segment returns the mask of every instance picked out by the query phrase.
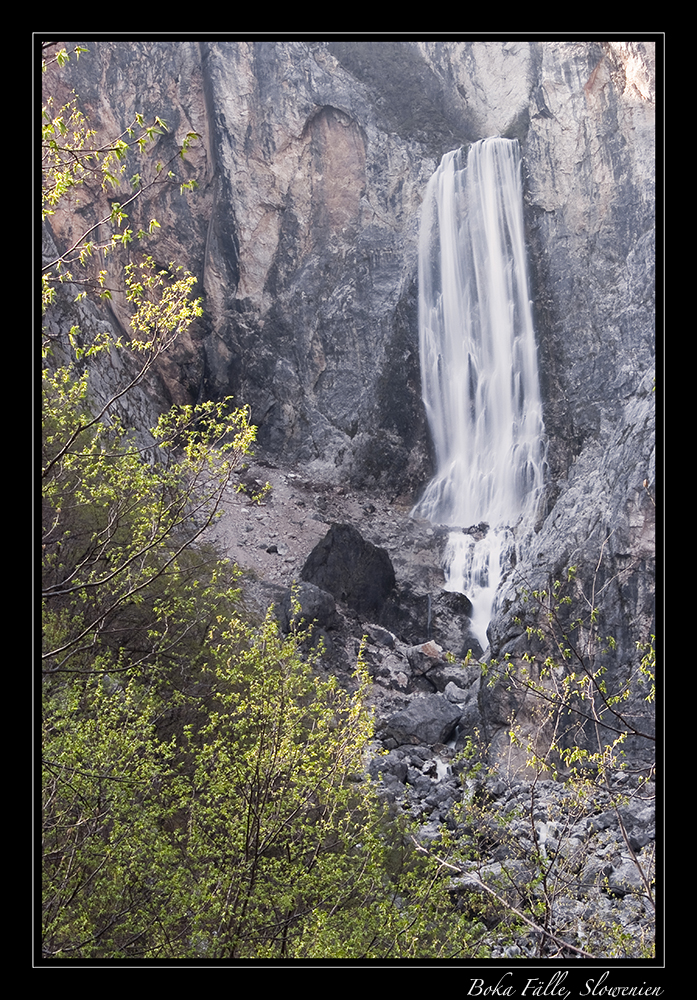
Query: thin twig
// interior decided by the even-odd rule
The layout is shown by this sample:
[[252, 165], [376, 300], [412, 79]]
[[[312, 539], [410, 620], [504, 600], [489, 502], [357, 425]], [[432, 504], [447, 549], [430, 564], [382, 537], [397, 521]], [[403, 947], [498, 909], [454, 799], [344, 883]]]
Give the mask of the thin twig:
[[443, 867], [453, 871], [470, 879], [480, 888], [491, 895], [507, 909], [516, 915], [525, 923], [538, 933], [543, 935], [551, 940], [562, 949], [568, 949], [585, 958], [594, 959], [596, 956], [559, 938], [549, 931], [537, 924], [506, 900], [493, 889], [487, 885], [475, 874], [450, 863], [438, 856], [431, 853], [428, 849], [424, 847], [412, 836], [411, 838], [418, 851], [426, 855]]

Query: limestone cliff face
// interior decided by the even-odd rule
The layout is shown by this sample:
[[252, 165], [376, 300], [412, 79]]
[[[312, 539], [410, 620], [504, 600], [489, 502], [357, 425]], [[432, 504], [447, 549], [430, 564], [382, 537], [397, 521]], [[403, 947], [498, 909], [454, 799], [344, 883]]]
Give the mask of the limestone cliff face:
[[[636, 638], [650, 630], [655, 468], [653, 425], [654, 303], [654, 45], [650, 43], [498, 42], [318, 42], [85, 43], [90, 53], [68, 67], [63, 77], [96, 121], [117, 132], [134, 110], [163, 117], [178, 141], [191, 129], [202, 136], [191, 158], [200, 191], [188, 201], [176, 192], [138, 211], [157, 215], [163, 226], [158, 257], [177, 260], [198, 274], [205, 294], [205, 316], [162, 372], [162, 393], [171, 400], [215, 397], [231, 393], [250, 404], [263, 446], [328, 481], [374, 482], [415, 495], [430, 475], [428, 435], [420, 394], [417, 317], [417, 247], [420, 205], [425, 187], [443, 152], [496, 133], [520, 139], [524, 167], [525, 213], [549, 452], [549, 489], [530, 563], [521, 569], [534, 586], [577, 562], [584, 585], [606, 586], [611, 599], [608, 626], [618, 632], [623, 661]], [[491, 632], [495, 652], [515, 641], [512, 589]], [[70, 237], [56, 218], [53, 231], [59, 242]], [[115, 321], [125, 321], [114, 303]]]
[[[413, 485], [424, 474], [425, 430], [420, 397], [416, 321], [416, 248], [420, 194], [434, 165], [414, 139], [405, 139], [381, 126], [375, 95], [343, 65], [327, 44], [218, 44], [206, 46], [204, 60], [212, 118], [216, 123], [216, 157], [220, 187], [219, 209], [213, 218], [206, 260], [206, 291], [214, 285], [221, 300], [206, 341], [206, 391], [215, 393], [230, 385], [251, 404], [263, 444], [293, 460], [309, 463], [322, 478], [402, 478], [411, 468]], [[224, 248], [235, 246], [234, 265]]]

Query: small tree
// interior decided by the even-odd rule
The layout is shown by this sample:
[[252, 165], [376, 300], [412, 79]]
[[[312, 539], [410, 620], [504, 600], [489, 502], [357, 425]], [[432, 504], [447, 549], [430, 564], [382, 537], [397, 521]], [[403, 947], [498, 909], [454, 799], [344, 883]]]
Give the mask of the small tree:
[[[642, 851], [628, 830], [626, 817], [648, 805], [653, 797], [655, 739], [651, 726], [651, 706], [655, 696], [655, 639], [640, 644], [630, 680], [613, 692], [607, 681], [607, 667], [615, 641], [601, 632], [598, 597], [570, 592], [577, 586], [575, 568], [569, 567], [565, 581], [554, 582], [548, 590], [525, 590], [520, 594], [526, 617], [518, 619], [530, 644], [528, 651], [486, 664], [487, 683], [504, 688], [514, 706], [525, 705], [525, 722], [522, 726], [513, 708], [508, 736], [511, 749], [523, 755], [527, 770], [506, 788], [505, 770], [486, 763], [488, 747], [470, 745], [462, 774], [469, 788], [454, 816], [455, 833], [445, 831], [437, 847], [416, 847], [453, 877], [452, 890], [463, 908], [473, 899], [487, 901], [487, 920], [497, 925], [497, 952], [541, 958], [650, 958], [655, 953], [655, 856], [649, 844]], [[592, 835], [613, 826], [622, 840], [605, 843], [604, 852], [622, 850], [626, 859], [616, 871], [593, 850]], [[640, 930], [632, 937], [611, 906], [614, 897], [632, 899]], [[623, 755], [628, 739], [644, 744], [644, 754], [632, 764]], [[596, 913], [580, 902], [590, 895], [596, 900]], [[569, 615], [570, 608], [586, 605], [586, 615]]]
[[[71, 222], [69, 244], [42, 263], [42, 290], [44, 307], [54, 301], [56, 286], [67, 281], [82, 286], [78, 298], [97, 289], [101, 298], [110, 298], [107, 260], [120, 251], [125, 252], [152, 236], [160, 226], [154, 217], [136, 231], [130, 226], [128, 213], [156, 190], [178, 184], [182, 193], [197, 187], [194, 178], [175, 175], [174, 167], [177, 163], [184, 170], [187, 150], [198, 137], [194, 132], [187, 133], [178, 149], [164, 162], [148, 155], [167, 130], [165, 121], [157, 116], [149, 122], [138, 112], [120, 134], [105, 139], [98, 136], [78, 106], [78, 98], [74, 95], [59, 107], [52, 95], [46, 96], [42, 106], [41, 150], [42, 154], [42, 220], [47, 221], [59, 211], [66, 212]], [[52, 63], [62, 67], [88, 50], [77, 45], [70, 53], [53, 42], [42, 43], [44, 74]], [[91, 210], [93, 218], [85, 230], [78, 223], [77, 207]], [[117, 192], [122, 197], [120, 201], [113, 197]]]
[[[162, 416], [153, 432], [157, 461], [145, 462], [118, 409], [151, 375], [161, 357], [201, 313], [201, 300], [191, 298], [196, 279], [175, 266], [159, 267], [151, 255], [131, 252], [158, 230], [157, 220], [136, 234], [129, 225], [126, 210], [148, 190], [177, 181], [173, 172], [147, 156], [167, 127], [160, 117], [148, 125], [140, 113], [120, 135], [103, 140], [80, 111], [75, 97], [58, 109], [49, 95], [42, 107], [42, 192], [44, 221], [60, 210], [71, 215], [72, 197], [81, 191], [86, 205], [126, 186], [127, 194], [120, 203], [112, 199], [108, 212], [42, 265], [43, 305], [48, 320], [55, 306], [57, 289], [80, 300], [92, 290], [101, 298], [111, 296], [104, 263], [120, 254], [121, 289], [130, 310], [130, 332], [126, 341], [104, 331], [92, 336], [74, 325], [67, 336], [59, 332], [60, 323], [46, 324], [43, 342], [42, 540], [44, 637], [42, 660], [44, 675], [91, 670], [121, 670], [156, 659], [159, 651], [178, 642], [163, 596], [183, 571], [193, 544], [214, 520], [256, 435], [244, 408], [234, 408], [229, 400], [173, 410]], [[101, 365], [116, 353], [124, 357], [119, 381], [97, 395], [91, 384]], [[78, 46], [70, 53], [48, 42], [42, 48], [60, 66], [86, 51]], [[176, 158], [183, 159], [194, 134], [187, 134]], [[128, 635], [137, 654], [126, 655]]]
[[[156, 222], [134, 234], [125, 213], [147, 186], [162, 183], [162, 169], [148, 180], [128, 162], [158, 140], [165, 123], [137, 118], [122, 136], [100, 141], [73, 100], [56, 113], [49, 98], [44, 104], [44, 206], [48, 218], [91, 178], [114, 190], [128, 173], [131, 192], [104, 215], [82, 232], [45, 261], [42, 276], [47, 325], [61, 297], [108, 296], [120, 288], [130, 309], [130, 333], [122, 340], [103, 332], [93, 337], [76, 325], [63, 337], [56, 321], [43, 339], [42, 536], [42, 955], [44, 959], [167, 958], [459, 957], [477, 950], [481, 926], [469, 920], [452, 925], [446, 882], [407, 851], [404, 830], [387, 822], [369, 782], [362, 777], [370, 720], [364, 701], [366, 675], [359, 660], [354, 694], [318, 677], [317, 664], [301, 655], [303, 635], [280, 638], [273, 616], [258, 624], [245, 619], [238, 604], [238, 572], [206, 545], [204, 534], [237, 484], [237, 470], [255, 441], [247, 410], [226, 401], [174, 408], [161, 416], [152, 434], [157, 456], [145, 455], [117, 409], [147, 380], [164, 352], [200, 313], [192, 276], [132, 251], [158, 230]], [[93, 383], [103, 361], [114, 356], [128, 358], [121, 381], [97, 393]], [[103, 258], [118, 259], [121, 265], [107, 274]], [[63, 49], [54, 56], [59, 63], [70, 57]]]

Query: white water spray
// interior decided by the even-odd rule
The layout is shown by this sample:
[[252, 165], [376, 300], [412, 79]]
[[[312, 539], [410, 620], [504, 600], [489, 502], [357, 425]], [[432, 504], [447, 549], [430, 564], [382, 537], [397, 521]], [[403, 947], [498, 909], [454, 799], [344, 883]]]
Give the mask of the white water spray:
[[[446, 154], [428, 186], [423, 204], [420, 235], [420, 347], [423, 397], [435, 447], [437, 472], [411, 514], [461, 529], [450, 533], [445, 555], [446, 589], [465, 592], [474, 605], [473, 628], [484, 648], [497, 587], [514, 548], [523, 544], [543, 485], [545, 442], [523, 228], [519, 142], [495, 137], [473, 144], [466, 157], [462, 149]], [[476, 524], [481, 531], [467, 533]]]

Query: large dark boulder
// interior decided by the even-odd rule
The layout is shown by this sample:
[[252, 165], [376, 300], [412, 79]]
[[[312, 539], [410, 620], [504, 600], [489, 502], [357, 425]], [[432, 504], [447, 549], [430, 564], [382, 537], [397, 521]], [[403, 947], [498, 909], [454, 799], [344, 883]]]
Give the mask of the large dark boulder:
[[379, 611], [395, 584], [394, 568], [387, 552], [364, 539], [357, 529], [347, 524], [332, 524], [326, 536], [313, 549], [301, 572], [301, 579], [314, 584], [361, 613], [374, 613]]

